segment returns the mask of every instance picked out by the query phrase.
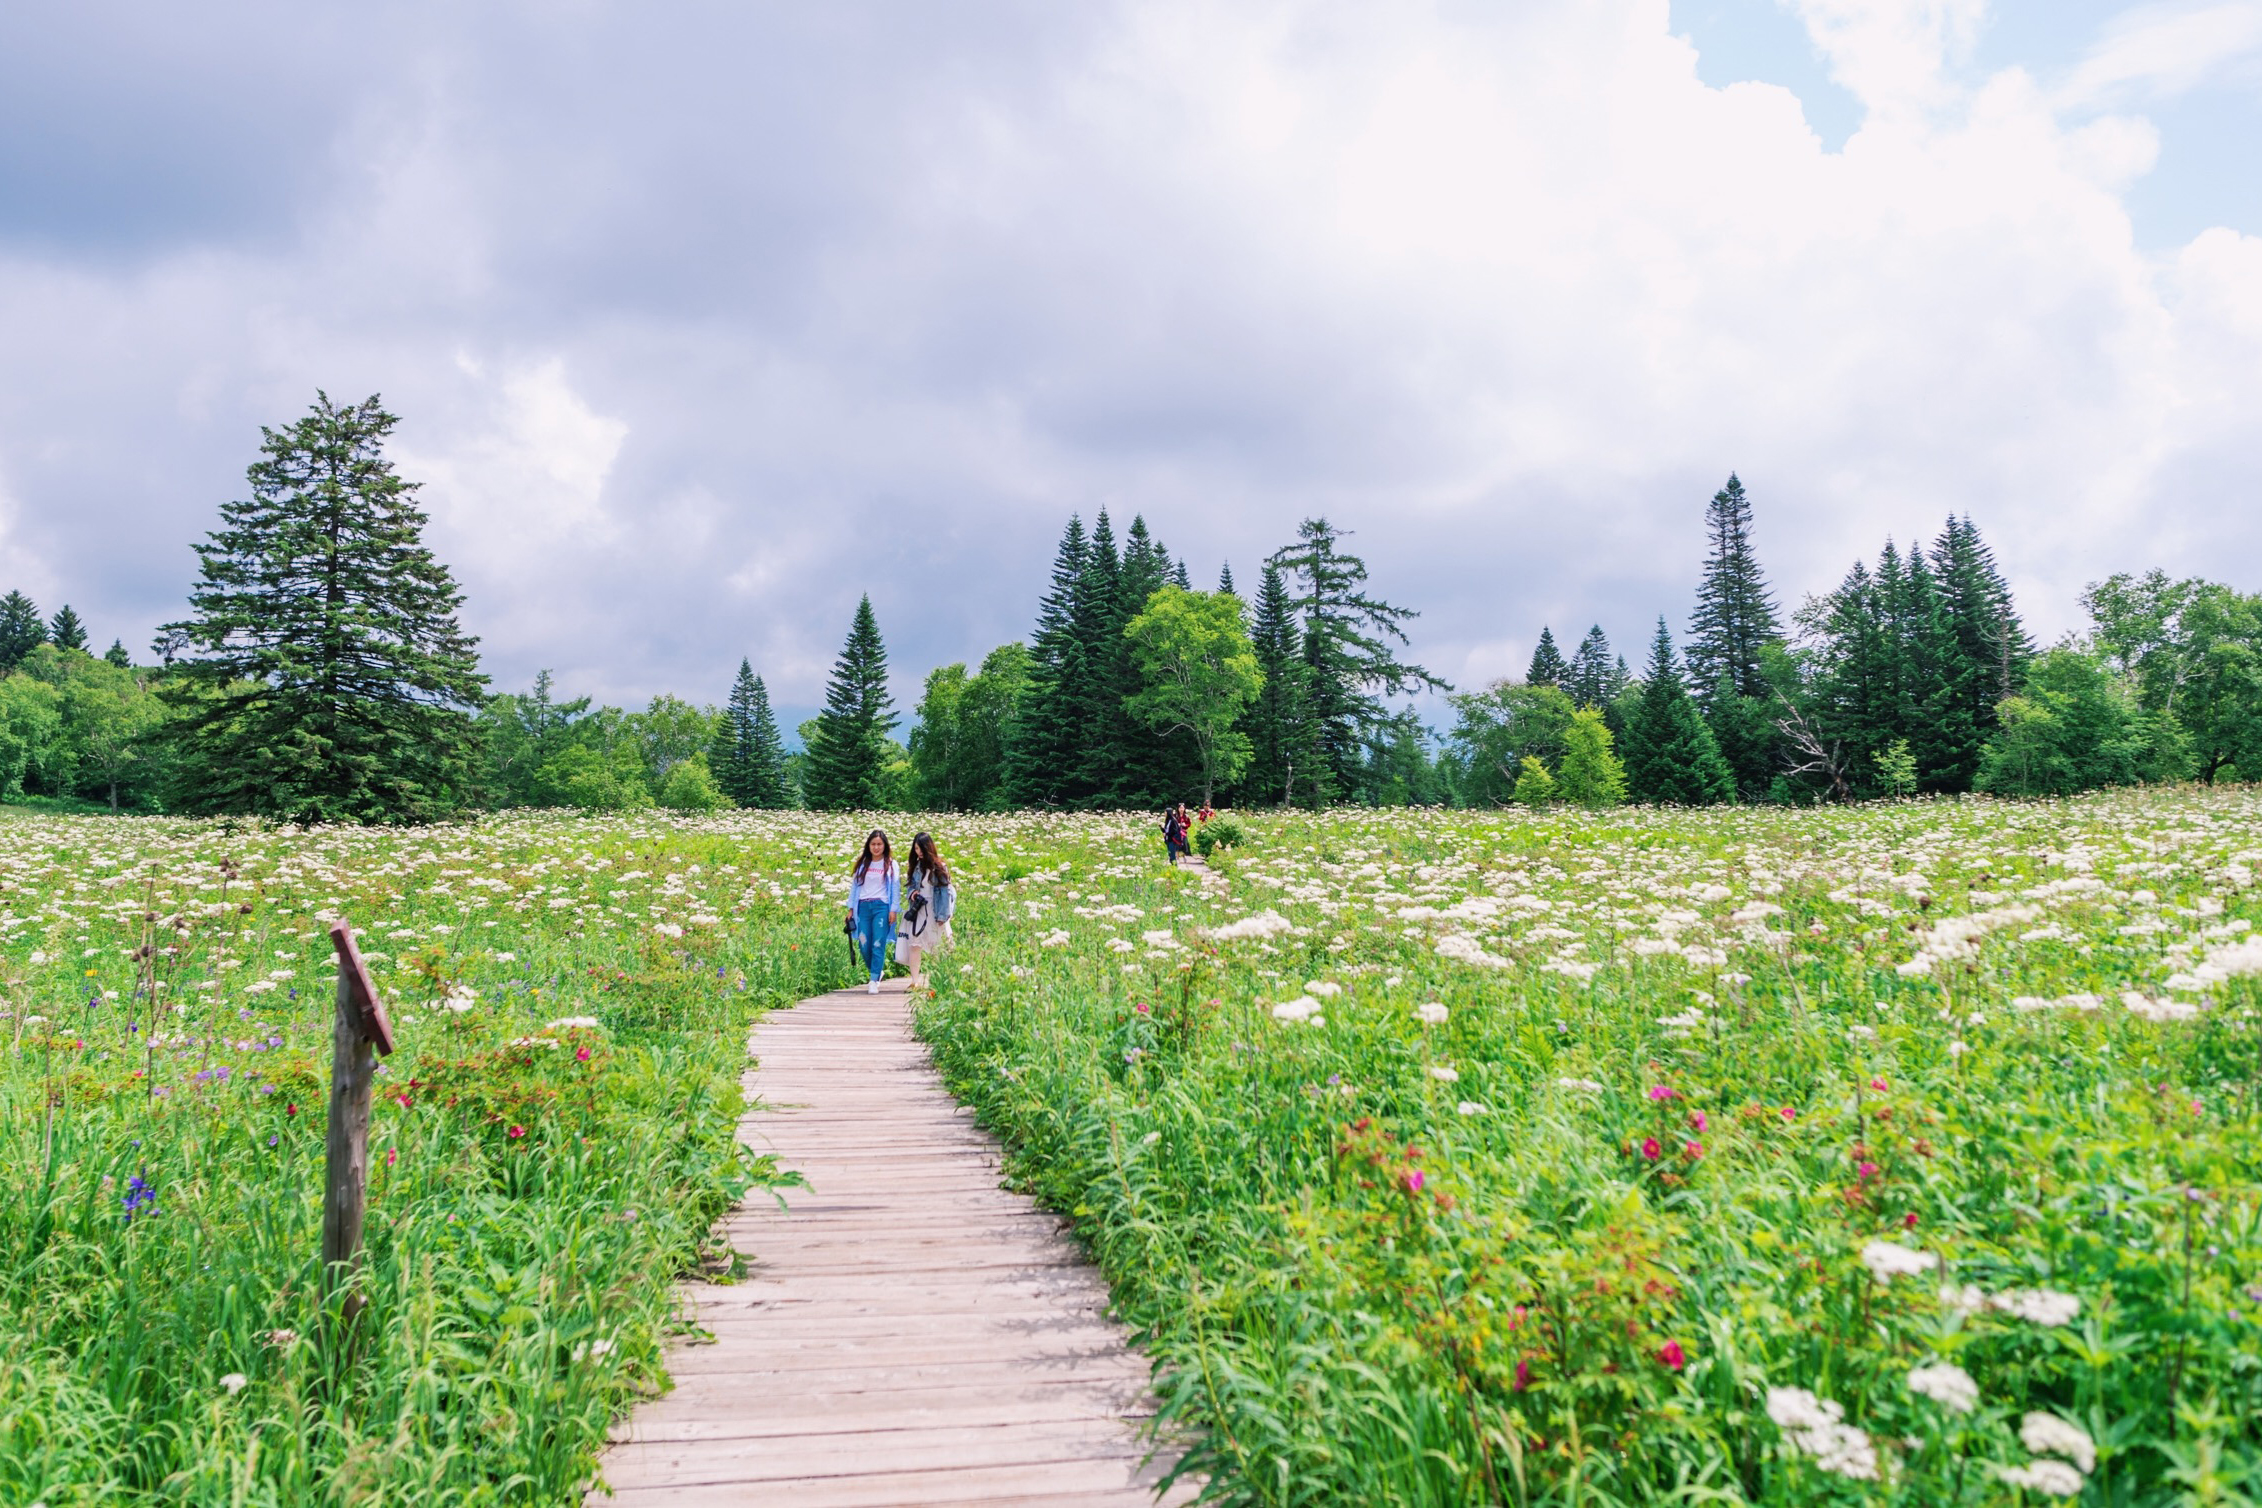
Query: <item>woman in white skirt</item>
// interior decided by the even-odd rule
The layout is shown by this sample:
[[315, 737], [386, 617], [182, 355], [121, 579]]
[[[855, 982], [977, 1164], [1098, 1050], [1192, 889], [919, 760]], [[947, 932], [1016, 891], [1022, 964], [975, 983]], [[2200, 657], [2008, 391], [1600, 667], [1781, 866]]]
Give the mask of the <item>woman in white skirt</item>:
[[913, 837], [906, 873], [901, 925], [896, 938], [897, 958], [909, 972], [908, 986], [914, 990], [923, 986], [923, 970], [927, 955], [947, 948], [951, 941], [950, 925], [955, 906], [955, 893], [949, 872], [939, 857], [932, 836], [922, 830]]

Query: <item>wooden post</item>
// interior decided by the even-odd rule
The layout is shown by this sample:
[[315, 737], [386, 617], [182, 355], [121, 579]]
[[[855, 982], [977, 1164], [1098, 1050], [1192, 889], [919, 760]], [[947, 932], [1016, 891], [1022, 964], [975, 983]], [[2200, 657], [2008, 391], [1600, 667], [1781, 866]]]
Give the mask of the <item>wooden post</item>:
[[[333, 1291], [349, 1278], [361, 1254], [368, 1166], [368, 1135], [376, 1055], [392, 1053], [394, 1043], [391, 1026], [355, 944], [349, 924], [341, 918], [328, 929], [338, 956], [332, 1075], [328, 1119], [326, 1184], [322, 1242], [322, 1265], [326, 1291]], [[349, 1324], [362, 1305], [359, 1294], [349, 1295], [342, 1319]]]

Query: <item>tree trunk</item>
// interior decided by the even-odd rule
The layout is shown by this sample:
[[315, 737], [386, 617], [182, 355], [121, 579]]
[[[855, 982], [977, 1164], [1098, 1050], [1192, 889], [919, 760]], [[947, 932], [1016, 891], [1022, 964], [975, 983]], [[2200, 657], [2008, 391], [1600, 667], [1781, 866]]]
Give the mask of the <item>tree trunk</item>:
[[[364, 1031], [350, 967], [341, 958], [335, 1001], [332, 1077], [328, 1111], [327, 1165], [321, 1257], [325, 1291], [334, 1291], [349, 1279], [360, 1260], [368, 1168], [367, 1147], [376, 1050]], [[349, 1296], [343, 1319], [349, 1323], [361, 1306], [359, 1294]]]

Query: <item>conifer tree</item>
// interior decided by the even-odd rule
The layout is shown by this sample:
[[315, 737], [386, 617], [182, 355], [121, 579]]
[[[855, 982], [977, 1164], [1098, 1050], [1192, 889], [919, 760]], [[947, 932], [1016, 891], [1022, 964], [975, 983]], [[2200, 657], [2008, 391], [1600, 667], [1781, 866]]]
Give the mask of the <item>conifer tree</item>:
[[751, 737], [751, 698], [754, 679], [749, 660], [743, 660], [722, 715], [717, 721], [708, 752], [708, 767], [718, 789], [735, 805], [746, 806], [747, 762]]
[[1118, 780], [1126, 756], [1124, 700], [1130, 689], [1123, 629], [1129, 619], [1123, 610], [1123, 570], [1110, 519], [1103, 508], [1096, 518], [1074, 602], [1074, 630], [1083, 671], [1074, 704], [1068, 709], [1074, 721], [1069, 764], [1061, 793], [1064, 804], [1088, 808], [1101, 805]]
[[34, 649], [47, 640], [47, 629], [35, 604], [22, 591], [11, 591], [0, 603], [0, 676], [9, 673]]
[[1450, 686], [1421, 667], [1399, 661], [1389, 642], [1409, 643], [1402, 625], [1419, 614], [1367, 595], [1365, 562], [1339, 548], [1344, 537], [1322, 517], [1301, 523], [1298, 542], [1275, 553], [1272, 560], [1299, 580], [1292, 606], [1302, 615], [1306, 706], [1328, 781], [1320, 799], [1351, 790], [1369, 732], [1387, 721], [1378, 693], [1399, 693], [1422, 687], [1448, 691]]
[[826, 702], [811, 731], [804, 781], [808, 806], [820, 810], [847, 811], [874, 809], [881, 804], [893, 749], [887, 736], [897, 722], [886, 683], [887, 671], [884, 646], [868, 596], [862, 597], [827, 688]]
[[1599, 625], [1594, 625], [1584, 638], [1569, 663], [1562, 686], [1577, 706], [1602, 708], [1614, 703], [1626, 686], [1623, 659], [1615, 660], [1608, 639]]
[[1644, 681], [1629, 718], [1622, 746], [1628, 789], [1636, 799], [1661, 804], [1697, 806], [1734, 800], [1734, 780], [1698, 707], [1683, 683], [1667, 627], [1661, 616]]
[[1005, 796], [1016, 807], [1056, 806], [1066, 802], [1068, 776], [1078, 762], [1084, 662], [1077, 610], [1090, 549], [1080, 517], [1071, 516], [1057, 553], [1047, 593], [1041, 599], [1024, 681], [1010, 716], [1005, 752]]
[[1258, 802], [1292, 804], [1302, 789], [1316, 805], [1319, 787], [1315, 782], [1319, 763], [1311, 726], [1301, 642], [1283, 573], [1277, 563], [1267, 561], [1262, 571], [1250, 638], [1264, 682], [1241, 723], [1251, 742], [1252, 758], [1243, 775], [1242, 789]]
[[49, 625], [47, 638], [59, 648], [86, 651], [88, 639], [82, 620], [69, 605], [65, 604], [57, 611]]
[[1544, 626], [1525, 677], [1527, 685], [1563, 686], [1571, 674], [1571, 666], [1560, 653], [1549, 627]]
[[740, 804], [754, 809], [777, 810], [792, 808], [797, 804], [788, 773], [788, 756], [763, 678], [756, 676], [752, 685], [750, 736], [745, 753], [746, 796]]
[[1939, 702], [1951, 710], [1955, 730], [1970, 730], [1962, 747], [1939, 750], [1936, 771], [1944, 789], [1968, 790], [1978, 772], [1982, 748], [1997, 725], [1997, 704], [2020, 691], [2034, 652], [2015, 611], [2007, 583], [1997, 570], [1991, 553], [1969, 518], [1950, 517], [1930, 553], [1941, 611]]
[[485, 701], [473, 640], [457, 624], [462, 593], [422, 540], [425, 517], [383, 453], [384, 442], [398, 422], [376, 398], [341, 407], [319, 392], [310, 413], [283, 429], [263, 429], [262, 457], [248, 469], [251, 498], [222, 505], [222, 526], [198, 547], [202, 577], [189, 596], [192, 616], [161, 631], [183, 654], [164, 693], [173, 706], [175, 810], [261, 814], [300, 821], [424, 821], [460, 810], [479, 796], [475, 712]]
[[1229, 561], [1221, 566], [1218, 590], [1225, 593], [1237, 595]]
[[1770, 692], [1761, 670], [1761, 646], [1780, 639], [1783, 633], [1750, 540], [1752, 509], [1739, 478], [1733, 474], [1707, 507], [1707, 529], [1711, 543], [1692, 621], [1686, 661], [1698, 698], [1708, 704], [1723, 674], [1728, 677], [1738, 695], [1764, 697]]
[[122, 639], [114, 638], [113, 645], [106, 651], [103, 657], [107, 662], [121, 669], [132, 669], [132, 661], [130, 653], [123, 648]]

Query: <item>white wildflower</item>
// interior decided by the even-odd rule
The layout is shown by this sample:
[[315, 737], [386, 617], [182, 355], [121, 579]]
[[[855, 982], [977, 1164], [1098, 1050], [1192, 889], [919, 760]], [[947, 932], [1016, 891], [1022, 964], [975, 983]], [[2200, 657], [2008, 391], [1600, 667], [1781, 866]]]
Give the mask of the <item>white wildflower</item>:
[[1267, 909], [1223, 926], [1209, 929], [1206, 935], [1214, 941], [1227, 941], [1270, 938], [1289, 931], [1293, 924], [1273, 910]]
[[1159, 1142], [1162, 1133], [1158, 1130], [1150, 1130], [1141, 1137], [1141, 1146], [1152, 1146]]
[[1453, 1067], [1442, 1065], [1433, 1065], [1428, 1071], [1430, 1076], [1439, 1082], [1450, 1083], [1458, 1082], [1460, 1076]]
[[1815, 1457], [1820, 1469], [1855, 1480], [1876, 1480], [1878, 1473], [1875, 1449], [1866, 1432], [1843, 1422], [1843, 1407], [1835, 1401], [1820, 1399], [1806, 1389], [1769, 1387], [1767, 1401], [1768, 1414], [1796, 1449]]
[[2059, 1416], [2040, 1412], [2028, 1412], [2022, 1420], [2020, 1438], [2028, 1450], [2038, 1455], [2060, 1456], [2072, 1461], [2084, 1474], [2095, 1468], [2095, 1449], [2092, 1439], [2080, 1426]]
[[1907, 1386], [1911, 1392], [1930, 1399], [1949, 1412], [1960, 1415], [1972, 1412], [1977, 1405], [1979, 1396], [1975, 1381], [1960, 1366], [1944, 1362], [1914, 1368], [1907, 1374]]
[[1049, 948], [1061, 948], [1069, 946], [1072, 940], [1070, 933], [1063, 929], [1055, 929], [1038, 940], [1038, 946]]
[[1304, 988], [1305, 992], [1315, 997], [1332, 998], [1342, 994], [1342, 987], [1339, 983], [1319, 981], [1305, 981]]
[[2046, 1289], [2007, 1290], [1988, 1299], [1988, 1307], [2034, 1324], [2050, 1327], [2062, 1326], [2077, 1318], [2082, 1303], [2077, 1296]]
[[2044, 1459], [2035, 1461], [2024, 1467], [1996, 1467], [1997, 1474], [2002, 1481], [2014, 1486], [2058, 1497], [2074, 1497], [2083, 1490], [2085, 1479], [2081, 1472], [2061, 1461]]
[[1480, 1102], [1463, 1100], [1457, 1104], [1457, 1113], [1463, 1116], [1475, 1116], [1489, 1113], [1488, 1107]]
[[597, 1029], [602, 1026], [598, 1018], [584, 1015], [559, 1018], [547, 1023], [547, 1029], [555, 1030], [562, 1029]]
[[1127, 940], [1120, 938], [1109, 938], [1107, 944], [1109, 951], [1119, 953], [1127, 953], [1135, 950], [1135, 945]]
[[1443, 1025], [1450, 1015], [1448, 1007], [1438, 1002], [1426, 1002], [1415, 1007], [1414, 1014], [1425, 1025]]
[[1308, 1020], [1320, 1009], [1319, 1002], [1307, 996], [1301, 996], [1291, 1000], [1275, 1004], [1271, 1009], [1273, 1019], [1290, 1022], [1300, 1022]]
[[1439, 956], [1476, 967], [1504, 969], [1510, 967], [1510, 961], [1489, 952], [1475, 939], [1461, 934], [1451, 934], [1439, 939], [1435, 945], [1435, 951]]
[[1556, 1083], [1559, 1088], [1570, 1090], [1576, 1090], [1588, 1093], [1602, 1093], [1605, 1087], [1602, 1083], [1587, 1078], [1564, 1077], [1556, 1079]]
[[671, 938], [680, 938], [683, 934], [683, 929], [680, 925], [672, 923], [659, 923], [654, 926], [654, 933]]
[[1865, 1244], [1859, 1257], [1877, 1281], [1884, 1282], [1900, 1276], [1911, 1276], [1936, 1268], [1939, 1260], [1936, 1254], [1909, 1248], [1890, 1241], [1876, 1240]]
[[219, 1378], [219, 1384], [232, 1396], [248, 1385], [248, 1379], [244, 1373], [229, 1373]]
[[2149, 997], [2136, 990], [2126, 990], [2121, 993], [2122, 1004], [2132, 1014], [2151, 1022], [2166, 1023], [2193, 1019], [2201, 1013], [2201, 1007], [2187, 1002]]

